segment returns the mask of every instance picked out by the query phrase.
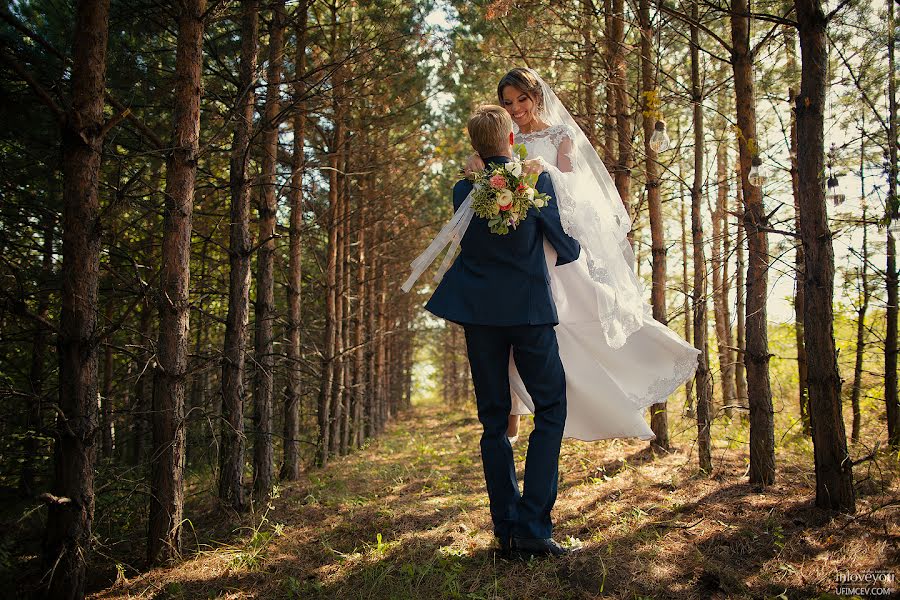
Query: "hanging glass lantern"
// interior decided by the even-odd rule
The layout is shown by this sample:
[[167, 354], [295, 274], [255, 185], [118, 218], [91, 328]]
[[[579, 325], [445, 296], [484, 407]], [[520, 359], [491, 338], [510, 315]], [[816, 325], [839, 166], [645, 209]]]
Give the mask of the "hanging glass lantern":
[[666, 131], [666, 123], [662, 120], [657, 120], [654, 127], [654, 132], [650, 139], [649, 145], [652, 150], [657, 153], [663, 152], [671, 147], [671, 141]]
[[827, 185], [826, 198], [831, 200], [835, 207], [840, 206], [844, 202], [846, 198], [844, 194], [840, 192], [838, 188], [839, 186], [838, 178], [832, 174], [827, 180]]
[[764, 170], [762, 167], [762, 159], [758, 156], [753, 156], [751, 164], [751, 168], [748, 174], [748, 183], [752, 186], [757, 187], [761, 187], [767, 178]]

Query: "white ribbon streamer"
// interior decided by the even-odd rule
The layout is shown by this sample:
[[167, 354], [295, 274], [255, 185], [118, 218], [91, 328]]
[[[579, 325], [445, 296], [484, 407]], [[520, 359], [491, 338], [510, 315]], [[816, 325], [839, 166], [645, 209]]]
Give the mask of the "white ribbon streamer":
[[472, 192], [470, 192], [453, 216], [444, 226], [425, 251], [421, 254], [411, 263], [412, 273], [401, 287], [403, 293], [408, 293], [420, 276], [434, 261], [443, 249], [449, 244], [450, 247], [433, 279], [436, 282], [440, 280], [448, 269], [474, 214], [472, 206]]

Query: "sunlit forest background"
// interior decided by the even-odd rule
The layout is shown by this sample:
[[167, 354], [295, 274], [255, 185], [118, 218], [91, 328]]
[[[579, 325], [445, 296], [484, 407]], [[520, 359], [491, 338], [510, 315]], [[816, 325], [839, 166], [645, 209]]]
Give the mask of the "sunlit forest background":
[[[375, 0], [10, 0], [0, 9], [0, 582], [14, 597], [810, 597], [832, 586], [835, 569], [896, 566], [900, 406], [897, 399], [897, 235], [899, 230], [894, 0], [566, 0], [457, 2]], [[476, 421], [463, 332], [422, 310], [433, 288], [429, 271], [408, 295], [399, 290], [411, 263], [453, 213], [450, 192], [470, 151], [464, 123], [479, 103], [497, 103], [497, 81], [511, 67], [532, 66], [557, 92], [605, 163], [632, 218], [631, 240], [653, 315], [703, 352], [697, 377], [653, 411], [657, 441], [566, 442], [561, 473], [582, 505], [567, 505], [580, 563], [515, 586], [526, 571], [495, 571], [491, 558]], [[744, 513], [718, 513], [692, 535], [684, 524], [642, 533], [662, 490], [685, 494], [679, 508], [710, 490], [693, 486], [734, 486], [751, 499]], [[634, 535], [662, 538], [653, 555], [623, 554], [623, 563], [606, 565], [611, 552], [603, 488], [636, 476], [621, 500], [630, 517], [616, 523]], [[711, 569], [702, 556], [721, 555], [713, 523], [759, 515], [739, 560]], [[831, 555], [785, 545], [785, 527]], [[702, 550], [684, 555], [663, 533]], [[702, 519], [710, 507], [693, 504], [685, 520]], [[641, 583], [630, 578], [649, 564], [660, 566]], [[772, 516], [775, 505], [795, 503], [796, 513]], [[654, 132], [665, 131], [668, 148], [650, 143]]]

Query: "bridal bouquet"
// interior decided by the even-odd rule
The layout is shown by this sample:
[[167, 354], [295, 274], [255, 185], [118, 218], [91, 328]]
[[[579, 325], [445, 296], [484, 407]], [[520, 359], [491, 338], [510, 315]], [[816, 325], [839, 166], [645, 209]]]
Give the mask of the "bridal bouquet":
[[539, 209], [547, 205], [550, 199], [549, 195], [537, 192], [535, 187], [539, 174], [523, 173], [523, 161], [528, 153], [523, 144], [514, 145], [515, 155], [511, 161], [505, 164], [495, 165], [478, 172], [472, 173], [469, 177], [473, 182], [472, 206], [475, 214], [487, 220], [491, 232], [500, 235], [508, 234], [510, 229], [515, 229], [527, 216], [528, 211], [532, 207]]

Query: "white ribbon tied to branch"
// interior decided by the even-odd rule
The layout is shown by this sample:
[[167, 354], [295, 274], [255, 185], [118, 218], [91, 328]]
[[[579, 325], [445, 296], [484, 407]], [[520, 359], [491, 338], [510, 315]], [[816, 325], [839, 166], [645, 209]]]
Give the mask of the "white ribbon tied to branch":
[[421, 254], [411, 263], [412, 273], [401, 287], [403, 293], [408, 293], [420, 276], [434, 261], [443, 249], [449, 244], [450, 247], [433, 279], [436, 282], [440, 280], [448, 269], [474, 214], [472, 206], [472, 192], [470, 192], [453, 216], [444, 226], [425, 251]]

